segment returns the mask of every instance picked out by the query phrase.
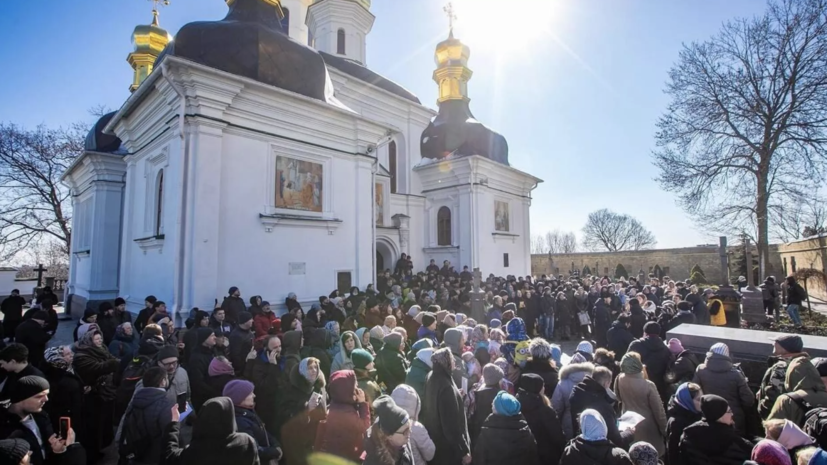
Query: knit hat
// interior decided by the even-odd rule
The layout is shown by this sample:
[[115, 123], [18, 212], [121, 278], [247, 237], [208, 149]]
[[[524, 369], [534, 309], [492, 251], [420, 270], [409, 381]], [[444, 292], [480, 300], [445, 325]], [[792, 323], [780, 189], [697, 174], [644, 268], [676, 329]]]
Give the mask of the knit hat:
[[120, 305], [125, 305], [126, 303], [125, 299], [124, 299], [120, 297], [116, 297], [118, 298], [114, 299], [114, 306], [116, 307]]
[[30, 398], [42, 392], [50, 389], [50, 386], [47, 380], [38, 376], [31, 375], [20, 378], [17, 382], [11, 383], [11, 386], [6, 386], [8, 391], [7, 394], [9, 401], [13, 404]]
[[505, 416], [514, 416], [520, 414], [521, 404], [514, 396], [503, 391], [499, 391], [494, 400], [493, 405], [493, 409], [494, 413]]
[[681, 301], [677, 303], [676, 308], [680, 311], [691, 311], [692, 309], [692, 305], [690, 302], [686, 301]]
[[790, 353], [799, 353], [803, 351], [803, 342], [800, 336], [796, 335], [785, 335], [775, 338], [774, 342], [778, 343], [783, 349]]
[[398, 349], [402, 343], [404, 337], [400, 334], [392, 331], [389, 335], [384, 336], [383, 341], [385, 347], [390, 347], [396, 349]]
[[661, 327], [658, 323], [650, 321], [644, 325], [644, 333], [648, 335], [660, 335], [661, 331]]
[[498, 386], [500, 381], [504, 378], [504, 373], [502, 369], [493, 363], [489, 363], [484, 366], [482, 371], [484, 384], [487, 386]]
[[593, 354], [593, 346], [590, 341], [586, 341], [584, 340], [579, 343], [576, 348], [576, 352], [581, 352], [589, 354]]
[[789, 453], [782, 445], [774, 441], [767, 439], [763, 439], [753, 448], [751, 456], [752, 460], [757, 462], [761, 465], [791, 465], [791, 461]]
[[235, 406], [239, 406], [250, 394], [254, 392], [255, 387], [251, 382], [244, 380], [237, 379], [229, 382], [224, 387], [222, 395], [230, 398]]
[[533, 359], [538, 360], [547, 360], [551, 358], [551, 354], [552, 350], [551, 345], [545, 340], [541, 338], [536, 338], [531, 341], [529, 346], [529, 350]]
[[214, 334], [214, 329], [207, 327], [201, 327], [196, 330], [197, 342], [198, 345], [202, 345], [210, 336]]
[[489, 327], [490, 329], [499, 328], [502, 326], [502, 322], [498, 319], [492, 319], [489, 324]]
[[715, 422], [725, 415], [729, 408], [727, 401], [722, 397], [715, 395], [708, 394], [701, 397], [701, 410], [705, 419], [710, 423]]
[[643, 365], [639, 357], [634, 356], [630, 353], [628, 353], [623, 356], [621, 360], [620, 367], [622, 373], [629, 375], [640, 374], [643, 370]]
[[22, 439], [6, 439], [4, 440], [0, 440], [0, 465], [18, 465], [31, 450], [29, 443]]
[[234, 375], [234, 370], [232, 366], [228, 363], [217, 357], [212, 359], [208, 367], [208, 375], [212, 377], [224, 375]]
[[729, 357], [730, 356], [730, 352], [728, 346], [724, 343], [717, 343], [712, 346], [711, 345], [710, 351], [711, 353], [725, 356]]
[[370, 329], [370, 337], [374, 339], [381, 340], [383, 340], [385, 333], [381, 326], [377, 325]]
[[527, 392], [535, 394], [542, 394], [544, 387], [544, 382], [543, 378], [539, 375], [535, 373], [528, 373], [520, 375], [518, 386]]
[[428, 312], [424, 312], [422, 315], [422, 326], [427, 328], [431, 326], [432, 324], [436, 322], [436, 318], [432, 313]]
[[354, 349], [351, 353], [351, 359], [356, 369], [365, 369], [374, 361], [374, 357], [371, 353], [364, 349]]
[[396, 433], [398, 429], [408, 422], [410, 418], [408, 413], [403, 409], [396, 405], [395, 401], [389, 395], [382, 395], [373, 402], [373, 406], [376, 418], [382, 430], [388, 435]]
[[635, 443], [630, 447], [629, 452], [630, 457], [635, 465], [659, 465], [659, 455], [657, 450], [654, 446], [647, 442], [640, 441]]
[[585, 440], [592, 441], [597, 441], [606, 439], [607, 433], [607, 426], [601, 414], [597, 411], [593, 409], [586, 409], [580, 414], [579, 421], [581, 429], [581, 435]]
[[671, 353], [677, 356], [685, 350], [680, 340], [676, 338], [671, 338], [668, 342], [668, 346]]
[[158, 352], [156, 357], [158, 361], [170, 358], [174, 358], [179, 359], [179, 354], [177, 349], [175, 346], [165, 345]]
[[820, 448], [815, 451], [815, 452], [811, 459], [809, 460], [808, 465], [827, 465], [827, 451]]
[[238, 318], [238, 324], [240, 325], [244, 324], [248, 322], [253, 318], [251, 313], [244, 311], [243, 311], [239, 313]]
[[234, 286], [233, 286], [229, 288], [228, 295], [231, 296], [237, 291], [238, 291], [238, 287]]
[[578, 353], [573, 354], [575, 355], [571, 357], [569, 364], [576, 364], [589, 362], [583, 354], [578, 352]]

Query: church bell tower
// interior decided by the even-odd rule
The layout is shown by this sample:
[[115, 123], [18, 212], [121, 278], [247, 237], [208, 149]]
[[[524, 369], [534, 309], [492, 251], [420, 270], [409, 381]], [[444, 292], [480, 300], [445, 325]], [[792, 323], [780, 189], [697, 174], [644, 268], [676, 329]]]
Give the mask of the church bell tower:
[[376, 17], [370, 12], [371, 0], [316, 0], [309, 6], [306, 21], [315, 48], [319, 51], [353, 60], [366, 66], [366, 37], [370, 33]]

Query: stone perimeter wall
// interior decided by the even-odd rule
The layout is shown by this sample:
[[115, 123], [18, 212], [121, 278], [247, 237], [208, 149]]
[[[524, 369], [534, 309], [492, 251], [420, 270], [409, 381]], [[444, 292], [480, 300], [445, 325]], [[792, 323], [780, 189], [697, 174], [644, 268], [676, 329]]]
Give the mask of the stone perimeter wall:
[[[689, 279], [691, 268], [698, 263], [711, 285], [723, 283], [724, 278], [721, 274], [720, 260], [717, 247], [690, 247], [688, 248], [659, 249], [636, 251], [612, 252], [593, 252], [562, 254], [532, 254], [532, 275], [539, 276], [543, 274], [566, 274], [573, 268], [582, 271], [587, 264], [594, 274], [613, 276], [618, 263], [622, 264], [630, 275], [637, 276], [641, 268], [647, 276], [657, 264], [670, 278], [677, 280]], [[781, 276], [784, 274], [777, 246], [771, 244], [769, 275]], [[730, 256], [736, 251], [737, 247], [729, 247], [727, 252]]]

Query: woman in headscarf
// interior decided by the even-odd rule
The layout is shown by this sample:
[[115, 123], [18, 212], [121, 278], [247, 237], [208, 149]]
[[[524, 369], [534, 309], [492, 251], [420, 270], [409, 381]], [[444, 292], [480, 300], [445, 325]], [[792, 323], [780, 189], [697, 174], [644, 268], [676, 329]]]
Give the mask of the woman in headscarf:
[[665, 452], [664, 438], [666, 434], [667, 420], [661, 400], [656, 387], [654, 383], [645, 378], [643, 364], [640, 359], [640, 355], [634, 352], [628, 352], [622, 359], [620, 365], [621, 374], [617, 378], [614, 391], [621, 402], [623, 413], [630, 411], [638, 413], [645, 419], [635, 427], [634, 440], [646, 442], [654, 446], [658, 452], [658, 456], [663, 456]]
[[434, 352], [431, 359], [433, 367], [431, 374], [427, 377], [423, 410], [422, 422], [433, 439], [436, 446], [436, 453], [430, 465], [456, 465], [461, 463], [467, 465], [471, 458], [470, 441], [462, 396], [453, 381], [452, 374], [454, 367], [454, 358], [449, 348], [443, 348]]
[[209, 377], [207, 383], [212, 390], [216, 395], [220, 395], [223, 391], [225, 386], [230, 382], [235, 379], [235, 373], [231, 362], [225, 356], [218, 356], [213, 358], [209, 365], [208, 372]]
[[701, 420], [700, 402], [703, 395], [701, 388], [697, 384], [691, 383], [683, 383], [678, 388], [675, 395], [670, 400], [667, 413], [668, 417], [667, 426], [667, 462], [671, 465], [685, 465], [681, 455], [679, 446], [681, 437], [685, 429], [692, 424]]
[[103, 344], [103, 335], [97, 329], [86, 333], [76, 344], [76, 351], [73, 363], [74, 370], [85, 386], [91, 388], [84, 394], [84, 417], [87, 429], [86, 442], [81, 441], [91, 462], [102, 456], [101, 451], [109, 445], [114, 438], [113, 430], [114, 402], [116, 394], [116, 388], [113, 381], [113, 374], [118, 370], [120, 363], [118, 359], [113, 356]]
[[605, 422], [600, 413], [592, 409], [586, 409], [580, 414], [579, 421], [582, 432], [570, 442], [565, 449], [559, 465], [578, 465], [589, 464], [612, 465], [633, 465], [631, 458], [624, 450], [616, 446], [606, 438], [608, 430]]
[[340, 343], [340, 324], [334, 320], [325, 324], [324, 328], [326, 332], [328, 350], [327, 351], [331, 360], [337, 356], [341, 348]]
[[96, 324], [98, 317], [98, 312], [94, 309], [90, 308], [86, 308], [83, 317], [78, 322], [73, 332], [73, 339], [76, 343], [88, 329], [86, 329], [79, 334], [82, 326], [88, 327], [89, 325]]
[[329, 389], [331, 402], [326, 420], [320, 422], [315, 443], [314, 450], [318, 452], [324, 452], [356, 462], [360, 460], [364, 448], [365, 434], [371, 423], [371, 418], [364, 391], [358, 388], [356, 376], [352, 370], [344, 370], [334, 373], [330, 378]]
[[69, 346], [57, 346], [46, 349], [42, 369], [50, 387], [49, 399], [44, 408], [50, 418], [55, 431], [59, 431], [59, 417], [69, 417], [78, 440], [85, 437], [85, 424], [83, 414], [83, 402], [84, 388], [83, 383], [74, 371], [72, 364], [74, 354]]
[[362, 349], [363, 349], [369, 352], [374, 356], [376, 355], [376, 351], [372, 345], [370, 338], [370, 332], [368, 328], [363, 327], [356, 330], [355, 333], [359, 342], [360, 342]]
[[172, 409], [172, 421], [167, 427], [164, 441], [165, 447], [162, 456], [162, 463], [169, 465], [252, 465], [259, 465], [258, 449], [255, 440], [247, 434], [238, 432], [235, 417], [235, 411], [232, 401], [227, 397], [219, 397], [207, 400], [199, 411], [192, 430], [192, 440], [186, 448], [180, 447], [179, 434], [179, 412], [176, 404]]
[[277, 423], [281, 432], [281, 441], [287, 465], [302, 465], [307, 463], [307, 457], [314, 446], [319, 422], [326, 418], [327, 404], [327, 398], [325, 377], [320, 368], [319, 360], [314, 358], [305, 358], [289, 372], [285, 384], [279, 404], [279, 409]]
[[289, 313], [295, 313], [302, 310], [301, 304], [298, 302], [296, 293], [290, 292], [285, 300], [285, 304]]
[[659, 460], [659, 455], [657, 449], [652, 445], [646, 442], [641, 441], [635, 443], [630, 446], [629, 453], [630, 457], [635, 465], [661, 465], [664, 463]]
[[137, 350], [138, 346], [138, 339], [135, 334], [131, 323], [127, 322], [117, 326], [115, 330], [115, 337], [109, 345], [109, 350], [111, 354], [120, 360], [131, 359]]
[[780, 443], [767, 439], [759, 441], [753, 449], [751, 455], [751, 460], [760, 465], [792, 465], [792, 460], [787, 450]]
[[341, 370], [354, 370], [354, 365], [351, 356], [353, 350], [363, 348], [358, 338], [354, 332], [346, 331], [341, 336], [338, 342], [339, 350], [333, 360], [331, 367], [331, 374]]

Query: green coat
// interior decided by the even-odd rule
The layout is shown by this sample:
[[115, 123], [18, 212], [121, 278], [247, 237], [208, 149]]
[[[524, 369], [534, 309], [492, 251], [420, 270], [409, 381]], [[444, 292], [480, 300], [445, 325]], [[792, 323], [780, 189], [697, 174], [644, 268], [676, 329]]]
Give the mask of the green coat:
[[408, 370], [404, 383], [414, 388], [421, 399], [425, 399], [425, 385], [428, 373], [430, 373], [431, 369], [426, 363], [416, 358]]

